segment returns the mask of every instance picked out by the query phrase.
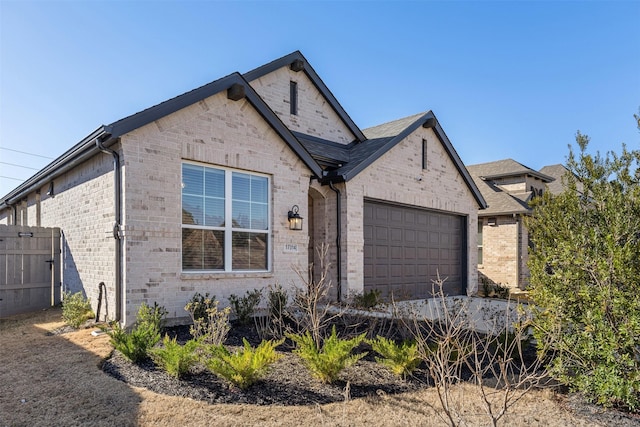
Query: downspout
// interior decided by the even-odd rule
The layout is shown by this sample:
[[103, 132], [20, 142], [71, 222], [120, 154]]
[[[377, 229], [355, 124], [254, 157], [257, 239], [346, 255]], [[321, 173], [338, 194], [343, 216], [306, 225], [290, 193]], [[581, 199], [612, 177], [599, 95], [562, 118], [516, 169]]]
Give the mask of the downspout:
[[332, 181], [329, 181], [329, 185], [330, 189], [336, 193], [337, 200], [336, 211], [336, 225], [337, 231], [336, 237], [337, 259], [337, 302], [341, 302], [342, 297], [341, 280], [341, 270], [342, 266], [341, 261], [341, 192], [334, 185]]
[[113, 158], [114, 176], [114, 187], [115, 193], [114, 197], [115, 203], [115, 219], [112, 232], [115, 240], [115, 303], [115, 320], [119, 322], [122, 317], [122, 246], [121, 223], [121, 171], [119, 155], [116, 151], [106, 148], [100, 138], [96, 138], [96, 145], [104, 154], [111, 154]]

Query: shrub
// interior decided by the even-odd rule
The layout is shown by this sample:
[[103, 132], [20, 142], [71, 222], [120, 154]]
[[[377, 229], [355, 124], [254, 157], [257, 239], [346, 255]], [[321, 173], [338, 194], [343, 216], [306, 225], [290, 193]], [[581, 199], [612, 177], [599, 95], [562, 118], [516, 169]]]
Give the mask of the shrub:
[[364, 339], [366, 334], [365, 332], [351, 339], [341, 339], [337, 337], [335, 325], [332, 329], [331, 335], [325, 338], [320, 349], [317, 348], [316, 343], [311, 333], [307, 331], [303, 334], [287, 334], [287, 337], [294, 341], [298, 347], [293, 351], [301, 357], [314, 377], [325, 383], [331, 383], [335, 381], [342, 370], [352, 365], [368, 353], [350, 354]]
[[195, 338], [206, 344], [221, 345], [224, 341], [230, 329], [229, 318], [230, 310], [229, 306], [222, 310], [218, 310], [219, 302], [214, 298], [210, 298], [207, 293], [205, 297], [197, 293], [185, 307], [185, 310], [189, 312], [193, 322], [190, 331], [191, 335]]
[[65, 291], [62, 308], [62, 317], [65, 322], [72, 327], [77, 328], [88, 319], [90, 319], [94, 315], [92, 311], [89, 299], [85, 297], [82, 292], [79, 292], [72, 294]]
[[243, 348], [234, 353], [229, 352], [223, 345], [212, 345], [208, 347], [208, 357], [205, 362], [206, 366], [210, 371], [244, 390], [248, 388], [263, 376], [266, 372], [271, 364], [276, 361], [281, 357], [274, 349], [283, 343], [284, 339], [275, 342], [270, 340], [262, 341], [259, 346], [253, 349], [245, 338], [243, 338], [244, 346]]
[[142, 303], [138, 311], [136, 319], [136, 326], [145, 325], [149, 325], [150, 328], [155, 329], [159, 332], [163, 328], [164, 324], [164, 318], [167, 313], [166, 309], [155, 302], [153, 306], [149, 306], [145, 303]]
[[605, 406], [620, 406], [636, 412], [640, 410], [640, 297], [638, 290], [640, 279], [640, 264], [637, 257], [640, 252], [640, 171], [640, 150], [628, 151], [623, 145], [622, 154], [609, 153], [605, 156], [586, 154], [589, 138], [578, 133], [576, 139], [581, 151], [576, 154], [570, 149], [567, 165], [569, 171], [564, 178], [567, 190], [553, 197], [547, 193], [535, 200], [533, 215], [526, 223], [534, 246], [529, 261], [532, 289], [530, 293], [535, 305], [534, 337], [538, 343], [547, 347], [552, 375], [573, 389], [581, 391], [590, 399]]
[[158, 347], [152, 348], [149, 352], [154, 362], [169, 374], [175, 378], [179, 378], [186, 374], [193, 365], [197, 362], [198, 358], [196, 351], [200, 345], [200, 341], [193, 339], [188, 341], [183, 345], [178, 344], [176, 338], [171, 339], [166, 334], [163, 340], [163, 347]]
[[377, 362], [389, 368], [394, 374], [404, 378], [413, 372], [422, 361], [419, 355], [417, 343], [412, 340], [405, 340], [401, 343], [397, 343], [390, 339], [377, 335], [376, 339], [368, 341], [374, 351], [383, 357], [376, 357]]
[[123, 356], [132, 362], [137, 363], [148, 356], [148, 351], [160, 340], [161, 336], [159, 331], [146, 324], [134, 328], [129, 332], [122, 328], [119, 323], [115, 323], [112, 330], [109, 333], [112, 345], [123, 354]]
[[495, 337], [492, 341], [491, 349], [495, 352], [498, 357], [505, 360], [513, 359], [517, 361], [520, 361], [524, 353], [531, 343], [531, 337], [528, 335], [521, 332], [502, 331], [499, 335]]
[[197, 291], [185, 307], [185, 310], [189, 312], [193, 321], [206, 319], [208, 316], [207, 310], [213, 308], [217, 304], [215, 296], [209, 296], [209, 293], [206, 293], [204, 297], [199, 293]]
[[281, 285], [277, 285], [274, 287], [270, 287], [267, 296], [267, 300], [269, 316], [272, 319], [277, 319], [283, 321], [286, 316], [286, 310], [288, 303], [288, 297], [287, 293], [283, 289]]
[[131, 362], [136, 363], [146, 358], [150, 349], [161, 340], [160, 330], [166, 311], [163, 307], [159, 306], [155, 302], [152, 309], [143, 302], [139, 309], [136, 323], [130, 332], [123, 328], [119, 323], [115, 323], [110, 331], [107, 332], [111, 338], [112, 345], [126, 357]]
[[255, 289], [252, 291], [247, 291], [246, 296], [240, 297], [233, 294], [229, 295], [229, 301], [231, 305], [232, 311], [239, 323], [247, 325], [255, 313], [256, 308], [260, 302], [261, 298], [261, 290]]
[[376, 289], [372, 290], [362, 294], [357, 294], [353, 296], [353, 307], [368, 310], [378, 305], [381, 301], [380, 296], [381, 292]]
[[280, 284], [273, 286], [269, 286], [267, 296], [267, 315], [254, 317], [257, 330], [261, 338], [267, 337], [277, 339], [284, 337], [284, 331], [287, 325], [288, 314], [287, 312], [288, 296]]

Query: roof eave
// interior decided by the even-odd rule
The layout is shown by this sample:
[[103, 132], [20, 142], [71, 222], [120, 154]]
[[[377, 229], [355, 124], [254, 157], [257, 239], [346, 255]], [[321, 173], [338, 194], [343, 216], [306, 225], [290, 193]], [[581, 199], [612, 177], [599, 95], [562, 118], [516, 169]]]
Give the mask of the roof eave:
[[483, 211], [478, 213], [478, 217], [485, 217], [500, 216], [523, 215], [530, 215], [532, 214], [532, 210], [520, 210], [502, 211], [494, 212], [488, 211]]
[[85, 161], [100, 151], [96, 144], [96, 140], [100, 139], [107, 147], [115, 142], [104, 125], [98, 128], [78, 143], [43, 168], [9, 193], [5, 195], [0, 203], [0, 210], [4, 209], [12, 205], [32, 192], [40, 188], [79, 164]]
[[533, 170], [528, 171], [514, 172], [508, 172], [496, 174], [486, 175], [480, 176], [481, 179], [486, 180], [492, 180], [506, 177], [528, 175], [540, 179], [546, 183], [555, 181], [555, 178], [552, 177]]
[[122, 136], [132, 131], [229, 88], [235, 84], [239, 84], [245, 87], [245, 97], [259, 113], [292, 149], [312, 172], [315, 176], [322, 177], [322, 168], [296, 138], [239, 73], [234, 73], [227, 76], [127, 117], [106, 126], [101, 126], [73, 147], [4, 197], [0, 204], [0, 209], [3, 209], [84, 161], [101, 151], [94, 142], [99, 137], [105, 146], [112, 145]]

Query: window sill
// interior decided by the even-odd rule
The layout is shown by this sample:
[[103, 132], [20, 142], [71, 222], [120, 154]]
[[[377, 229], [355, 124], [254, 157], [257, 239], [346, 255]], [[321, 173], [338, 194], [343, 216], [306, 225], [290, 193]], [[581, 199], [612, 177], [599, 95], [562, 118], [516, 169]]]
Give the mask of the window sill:
[[267, 271], [260, 271], [258, 272], [183, 272], [179, 275], [181, 280], [219, 280], [224, 279], [265, 278], [273, 278], [274, 276], [273, 272]]

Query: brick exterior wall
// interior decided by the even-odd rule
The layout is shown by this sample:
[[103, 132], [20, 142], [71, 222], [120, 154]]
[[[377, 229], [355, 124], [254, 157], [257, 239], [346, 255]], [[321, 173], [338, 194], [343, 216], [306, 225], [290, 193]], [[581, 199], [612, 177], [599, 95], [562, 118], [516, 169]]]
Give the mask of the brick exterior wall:
[[[335, 112], [318, 90], [302, 71], [298, 72], [291, 71], [288, 67], [284, 67], [249, 83], [289, 129], [329, 140], [337, 143], [348, 144], [356, 138]], [[298, 89], [298, 115], [290, 115], [290, 81], [296, 82]]]
[[483, 225], [483, 264], [478, 266], [479, 273], [492, 282], [515, 288], [524, 289], [528, 283], [529, 273], [527, 265], [528, 257], [528, 235], [521, 215], [491, 217], [496, 219], [496, 225], [488, 225], [488, 218], [481, 218]]
[[[346, 201], [348, 232], [345, 244], [343, 262], [346, 267], [346, 278], [350, 292], [362, 292], [364, 288], [363, 277], [364, 260], [363, 213], [364, 198], [369, 198], [459, 214], [467, 217], [467, 246], [468, 250], [467, 293], [474, 294], [477, 289], [477, 261], [476, 238], [478, 205], [468, 187], [432, 130], [420, 127], [366, 169], [346, 184]], [[427, 140], [427, 169], [422, 169], [422, 139]]]
[[[325, 243], [330, 247], [328, 261], [332, 264], [327, 279], [336, 284], [337, 268], [341, 268], [343, 296], [363, 290], [363, 207], [365, 198], [370, 198], [459, 214], [467, 218], [468, 254], [468, 294], [474, 294], [477, 283], [476, 234], [478, 205], [432, 130], [420, 127], [351, 181], [335, 185], [341, 192], [342, 247], [341, 264], [337, 266], [336, 227], [337, 196], [331, 189], [311, 180], [311, 172], [246, 100], [230, 101], [224, 91], [124, 135], [117, 146], [122, 166], [123, 292], [125, 300], [121, 320], [128, 325], [133, 323], [140, 303], [157, 303], [168, 309], [168, 318], [177, 323], [188, 319], [183, 307], [195, 293], [214, 295], [224, 304], [230, 294], [244, 295], [246, 291], [279, 284], [289, 289], [303, 283], [295, 270], [306, 272], [309, 260], [314, 259], [316, 279], [321, 273], [317, 256], [308, 254], [310, 249]], [[182, 273], [181, 254], [182, 249], [181, 166], [184, 160], [269, 175], [271, 185], [271, 271], [255, 273]], [[71, 290], [84, 289], [96, 308], [99, 281], [107, 284], [106, 311], [112, 319], [115, 311], [114, 291], [115, 246], [111, 231], [114, 218], [113, 166], [111, 156], [100, 154], [55, 180], [55, 197], [46, 196], [46, 187], [31, 196], [20, 206], [18, 217], [27, 224], [62, 228], [65, 287]], [[290, 129], [345, 144], [355, 138], [303, 72], [296, 73], [285, 67], [252, 82], [254, 88]], [[288, 230], [287, 212], [294, 204], [299, 206], [301, 216], [305, 219], [303, 231]], [[298, 82], [298, 115], [289, 114], [289, 81]], [[422, 169], [422, 139], [428, 140], [428, 168]], [[285, 244], [297, 245], [298, 251], [285, 250]], [[7, 222], [10, 211], [4, 210], [0, 219]]]
[[[295, 204], [299, 206], [301, 216], [306, 219], [310, 172], [291, 149], [279, 137], [246, 100], [234, 101], [228, 100], [225, 93], [221, 93], [134, 131], [123, 137], [125, 227], [125, 246], [126, 320], [130, 324], [141, 302], [162, 304], [168, 311], [168, 318], [179, 320], [187, 315], [183, 308], [195, 292], [214, 294], [224, 305], [230, 294], [243, 295], [249, 290], [264, 288], [277, 283], [287, 287], [300, 282], [293, 267], [301, 268], [304, 272], [307, 266], [308, 222], [304, 223], [304, 231], [292, 231], [288, 229], [287, 211]], [[183, 159], [202, 163], [209, 166], [220, 166], [266, 174], [271, 177], [272, 271], [259, 273], [194, 273], [181, 271], [181, 167]], [[284, 252], [285, 243], [297, 244], [298, 252]]]
[[[94, 311], [97, 307], [98, 295], [98, 283], [104, 282], [107, 289], [107, 299], [102, 303], [101, 318], [107, 313], [112, 319], [115, 314], [115, 284], [114, 280], [115, 258], [115, 243], [111, 233], [114, 220], [113, 160], [111, 156], [100, 154], [85, 162], [69, 172], [55, 179], [53, 197], [47, 195], [48, 184], [39, 190], [28, 195], [26, 200], [18, 205], [18, 225], [50, 227], [60, 227], [62, 235], [62, 290], [74, 293], [82, 290], [91, 301]], [[4, 223], [9, 223], [9, 209], [2, 212]]]

